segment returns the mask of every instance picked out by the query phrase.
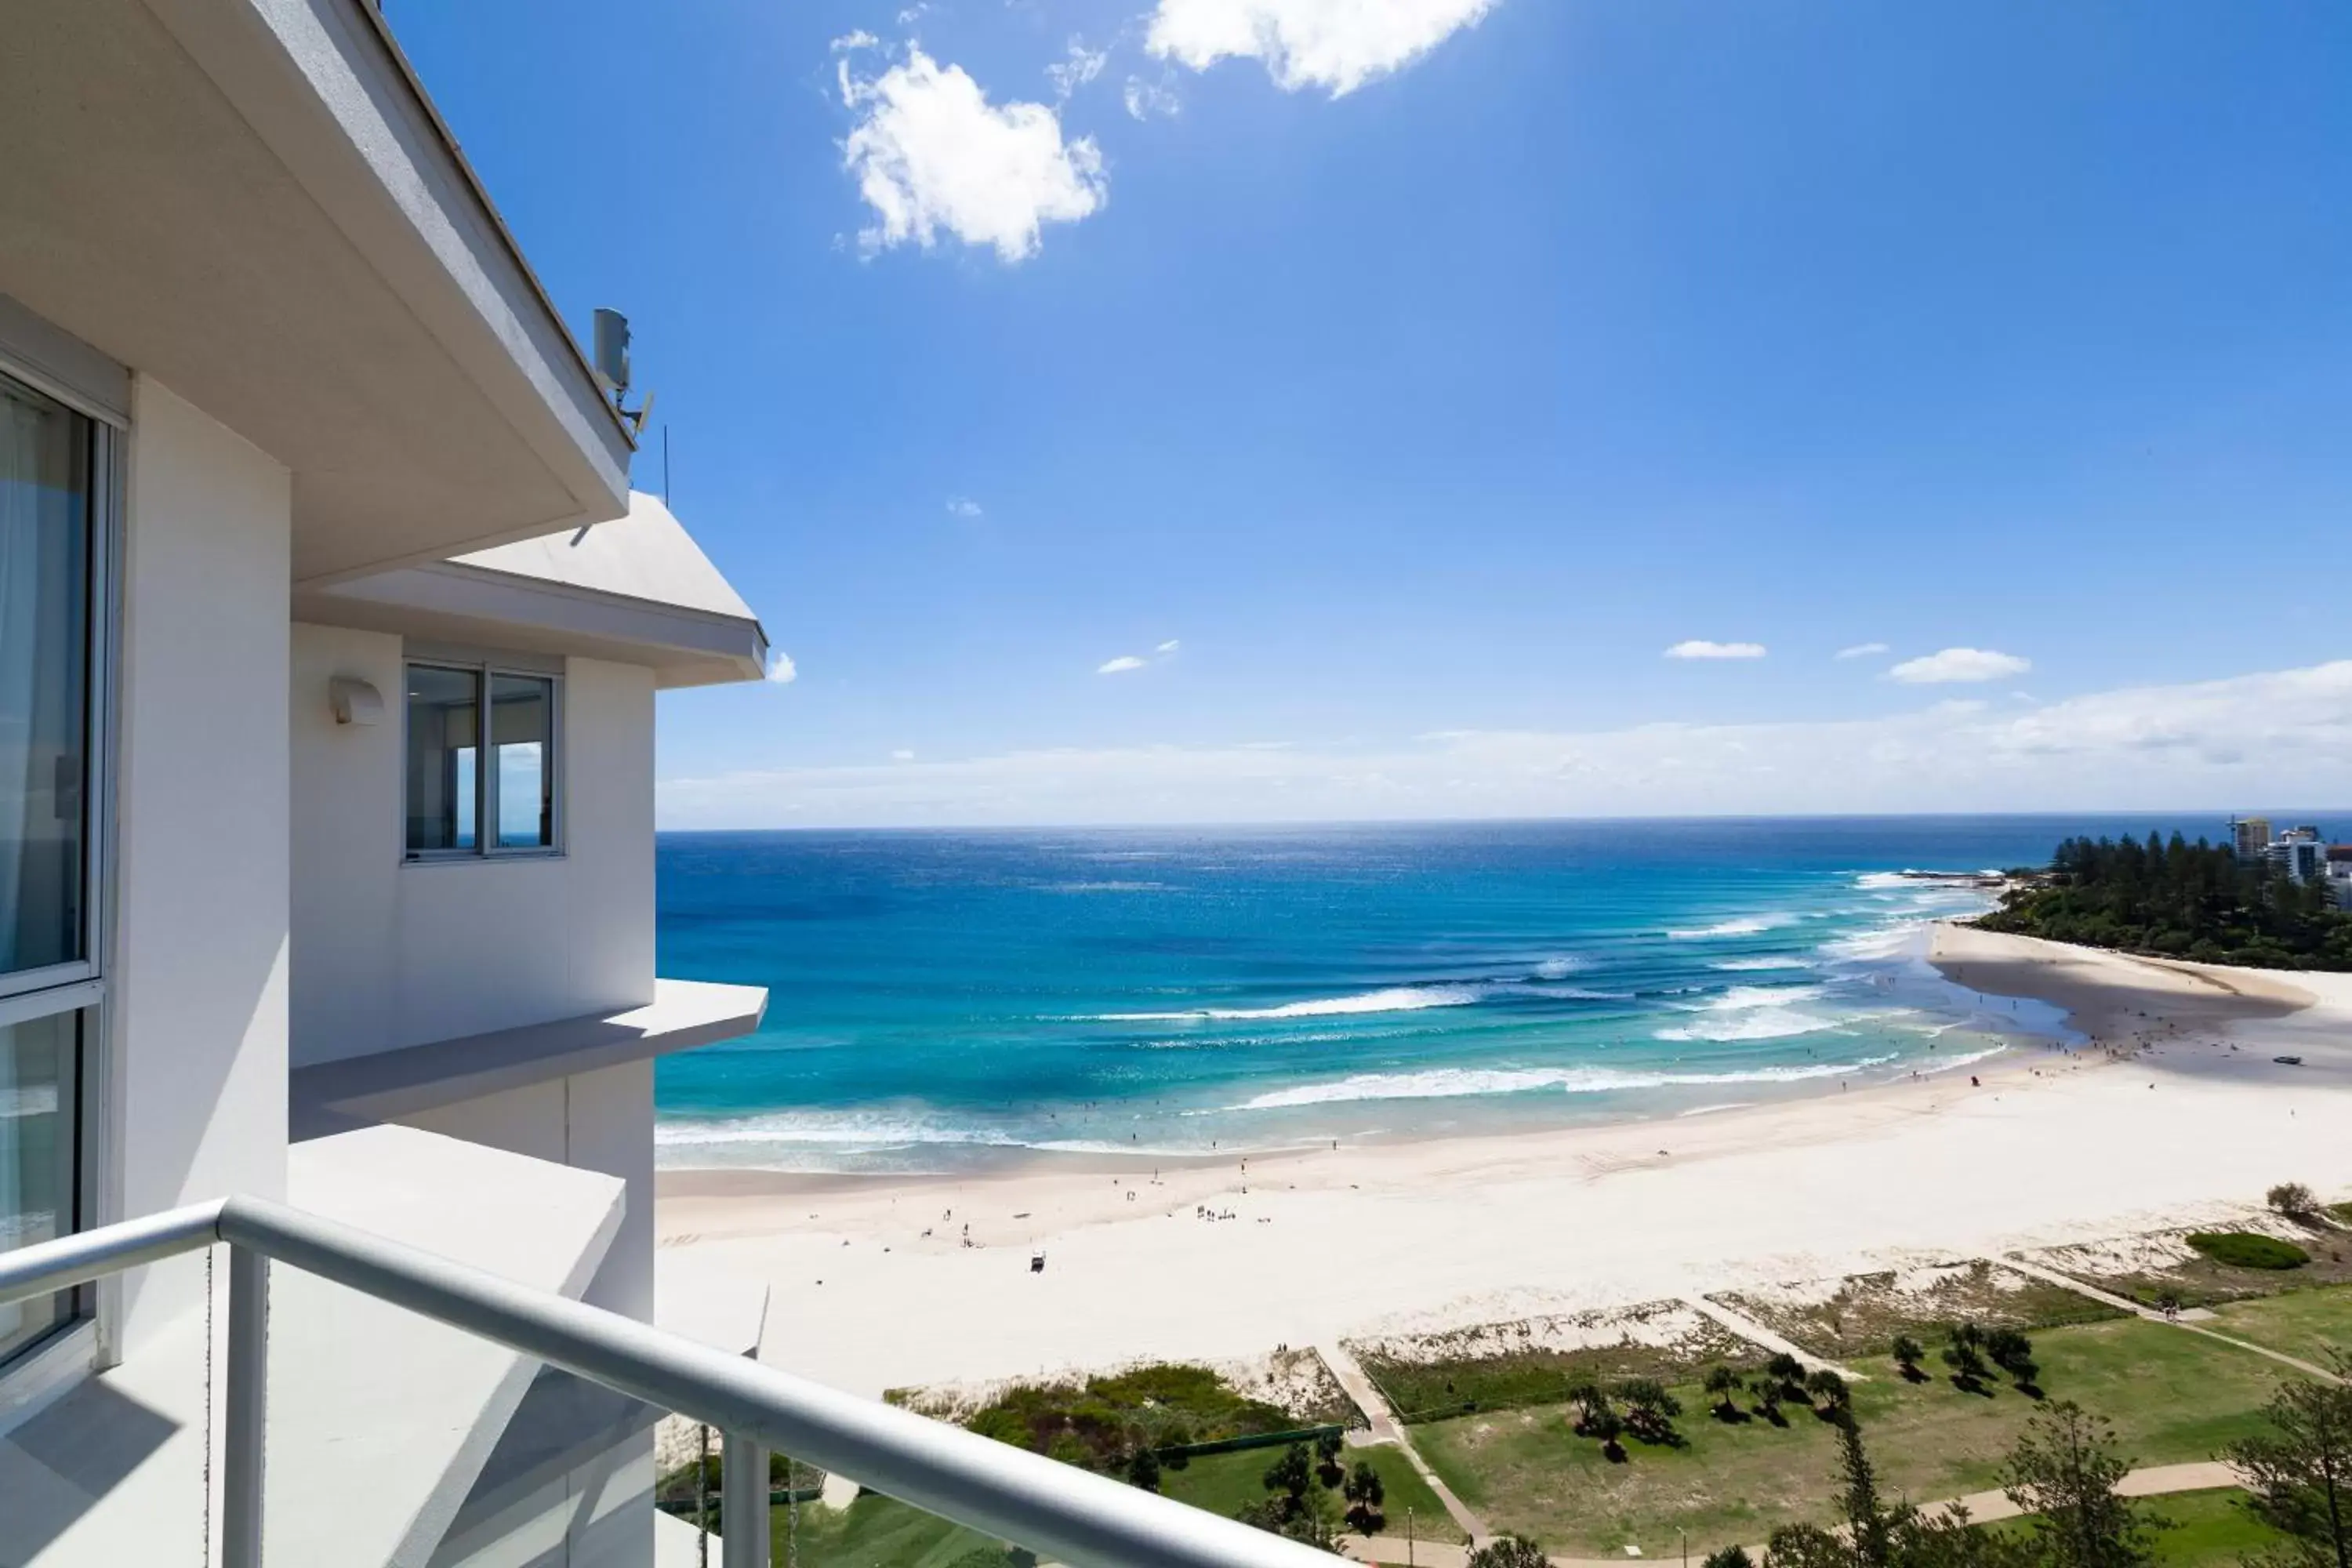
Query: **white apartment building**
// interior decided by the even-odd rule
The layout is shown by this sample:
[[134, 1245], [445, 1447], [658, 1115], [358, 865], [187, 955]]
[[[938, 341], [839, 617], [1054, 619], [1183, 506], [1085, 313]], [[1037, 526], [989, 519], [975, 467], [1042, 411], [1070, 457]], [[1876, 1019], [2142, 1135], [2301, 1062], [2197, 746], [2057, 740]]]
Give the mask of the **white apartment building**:
[[770, 1448], [1081, 1568], [1311, 1568], [1307, 1548], [755, 1363], [758, 1303], [691, 1302], [706, 1343], [659, 1329], [652, 1258], [653, 1059], [757, 1027], [763, 992], [660, 978], [655, 952], [654, 723], [661, 689], [761, 678], [769, 650], [760, 623], [659, 500], [629, 490], [633, 432], [531, 274], [369, 0], [9, 0], [0, 20], [0, 1567], [646, 1568], [679, 1543], [652, 1507], [654, 1420], [677, 1410], [726, 1434], [724, 1568], [766, 1563]]
[[[355, 0], [16, 0], [0, 32], [0, 1253], [233, 1192], [272, 1198], [642, 1320], [654, 1317], [652, 1058], [755, 1027], [762, 993], [658, 978], [654, 941], [653, 739], [659, 690], [761, 677], [767, 650], [760, 623], [658, 500], [628, 490], [632, 439], [371, 6]], [[287, 1563], [649, 1563], [652, 1410], [362, 1295], [279, 1268], [270, 1295], [267, 1543]], [[194, 1253], [0, 1310], [0, 1563], [163, 1565], [219, 1561], [217, 1345], [226, 1283]]]

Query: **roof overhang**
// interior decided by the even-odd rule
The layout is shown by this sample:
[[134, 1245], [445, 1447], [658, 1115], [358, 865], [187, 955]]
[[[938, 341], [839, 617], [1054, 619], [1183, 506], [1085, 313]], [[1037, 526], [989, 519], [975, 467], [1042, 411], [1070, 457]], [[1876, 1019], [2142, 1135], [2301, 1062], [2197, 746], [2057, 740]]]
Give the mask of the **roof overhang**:
[[760, 622], [657, 498], [634, 493], [629, 516], [572, 532], [517, 542], [448, 561], [411, 567], [297, 592], [293, 612], [299, 621], [394, 633], [438, 643], [594, 658], [652, 667], [661, 689], [755, 680], [764, 677], [769, 645]]
[[0, 55], [0, 142], [8, 148], [9, 177], [0, 181], [0, 292], [134, 372], [153, 375], [293, 471], [295, 580], [318, 583], [616, 517], [625, 510], [630, 437], [371, 5], [363, 0], [13, 0]]

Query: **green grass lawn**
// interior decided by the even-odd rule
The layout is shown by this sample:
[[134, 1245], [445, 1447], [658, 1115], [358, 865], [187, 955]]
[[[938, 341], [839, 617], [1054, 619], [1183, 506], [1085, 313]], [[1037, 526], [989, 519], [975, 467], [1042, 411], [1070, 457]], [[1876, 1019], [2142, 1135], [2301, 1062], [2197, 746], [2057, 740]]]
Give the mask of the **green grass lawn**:
[[2325, 1366], [2324, 1350], [2331, 1344], [2352, 1354], [2352, 1285], [2292, 1290], [2276, 1296], [2218, 1305], [2212, 1329]]
[[[798, 1561], [814, 1568], [1004, 1568], [1007, 1560], [1003, 1543], [878, 1494], [866, 1493], [845, 1511], [804, 1504], [799, 1511]], [[781, 1504], [772, 1509], [772, 1562], [785, 1563], [792, 1530], [791, 1510]]]
[[[1828, 1522], [1837, 1454], [1833, 1429], [1801, 1407], [1790, 1411], [1785, 1429], [1756, 1418], [1728, 1426], [1708, 1415], [1705, 1394], [1687, 1385], [1675, 1391], [1686, 1412], [1678, 1425], [1688, 1444], [1677, 1449], [1631, 1445], [1628, 1463], [1607, 1463], [1593, 1442], [1572, 1436], [1561, 1406], [1460, 1417], [1414, 1427], [1414, 1441], [1440, 1475], [1496, 1527], [1528, 1532], [1554, 1552], [1617, 1556], [1631, 1543], [1652, 1558], [1676, 1549], [1676, 1528], [1687, 1530], [1694, 1554], [1736, 1542], [1755, 1545], [1779, 1524], [1802, 1520]], [[2254, 1353], [2159, 1323], [2123, 1319], [2045, 1331], [2033, 1338], [2049, 1395], [2073, 1399], [2114, 1422], [2126, 1458], [2141, 1465], [2208, 1458], [2223, 1444], [2258, 1428], [2256, 1413], [2288, 1370]], [[1924, 1503], [1989, 1488], [2034, 1405], [2005, 1384], [1990, 1395], [1961, 1393], [1942, 1378], [1908, 1385], [1882, 1366], [1866, 1366], [1873, 1379], [1853, 1388], [1856, 1411], [1884, 1486]]]
[[[799, 1561], [812, 1568], [1006, 1568], [1004, 1544], [877, 1494], [866, 1493], [845, 1512], [803, 1505], [800, 1514]], [[1162, 1492], [1177, 1500], [1230, 1517], [1244, 1505], [1265, 1498], [1261, 1478], [1281, 1451], [1271, 1448], [1196, 1458], [1184, 1469], [1163, 1471]], [[1346, 1449], [1346, 1463], [1351, 1468], [1360, 1458], [1371, 1463], [1384, 1482], [1390, 1534], [1402, 1538], [1409, 1506], [1416, 1538], [1459, 1542], [1465, 1540], [1431, 1489], [1393, 1446]], [[772, 1562], [785, 1563], [790, 1511], [781, 1505], [772, 1510]]]
[[[2246, 1494], [2236, 1488], [2171, 1494], [2147, 1500], [2156, 1512], [2173, 1526], [2159, 1532], [2153, 1544], [2153, 1568], [2233, 1568], [2243, 1557], [2284, 1543], [2285, 1537], [2255, 1517], [2244, 1505]], [[1979, 1526], [1990, 1532], [2023, 1536], [2033, 1528], [2030, 1520], [2013, 1519]]]
[[[1171, 1498], [1230, 1518], [1245, 1505], [1264, 1500], [1263, 1474], [1281, 1454], [1277, 1447], [1195, 1458], [1184, 1470], [1163, 1470], [1161, 1490]], [[1385, 1486], [1386, 1535], [1403, 1536], [1408, 1508], [1412, 1510], [1413, 1534], [1419, 1539], [1461, 1542], [1465, 1538], [1434, 1494], [1400, 1449], [1386, 1444], [1344, 1449], [1343, 1463], [1350, 1468], [1360, 1459], [1372, 1465]]]

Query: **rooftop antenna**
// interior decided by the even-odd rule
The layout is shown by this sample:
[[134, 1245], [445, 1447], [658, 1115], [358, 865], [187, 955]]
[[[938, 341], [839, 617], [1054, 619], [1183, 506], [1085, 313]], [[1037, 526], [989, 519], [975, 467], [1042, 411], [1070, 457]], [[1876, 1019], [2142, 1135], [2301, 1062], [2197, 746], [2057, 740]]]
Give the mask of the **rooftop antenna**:
[[629, 350], [631, 335], [627, 318], [617, 310], [599, 307], [593, 312], [593, 370], [600, 389], [610, 398], [616, 413], [628, 423], [633, 442], [641, 433], [655, 402], [649, 392], [639, 407], [632, 412], [625, 405], [625, 396], [632, 388]]

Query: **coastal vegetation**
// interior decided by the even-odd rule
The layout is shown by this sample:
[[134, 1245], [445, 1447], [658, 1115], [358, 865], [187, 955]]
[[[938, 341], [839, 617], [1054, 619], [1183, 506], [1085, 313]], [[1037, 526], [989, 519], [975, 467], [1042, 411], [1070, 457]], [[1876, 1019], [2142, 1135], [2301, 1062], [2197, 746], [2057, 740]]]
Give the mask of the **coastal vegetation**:
[[2294, 1243], [2268, 1236], [2246, 1232], [2197, 1232], [2186, 1237], [2188, 1244], [2208, 1258], [2231, 1268], [2278, 1271], [2300, 1268], [2310, 1262], [2310, 1254]]
[[2293, 879], [2264, 859], [2242, 859], [2231, 847], [2175, 835], [2168, 841], [2152, 833], [2146, 840], [2073, 837], [2059, 844], [2047, 871], [2024, 879], [2004, 894], [2000, 908], [1976, 921], [1983, 929], [2129, 952], [2213, 963], [2291, 969], [2352, 970], [2352, 915], [2333, 908], [2326, 879]]
[[1302, 1423], [1292, 1413], [1241, 1393], [1210, 1367], [1181, 1363], [1154, 1363], [1077, 1382], [1013, 1384], [964, 1421], [971, 1431], [1066, 1462], [1157, 1486], [1165, 1468], [1183, 1465], [1189, 1447], [1297, 1429]]
[[[1763, 1417], [1760, 1394], [1738, 1401], [1744, 1419], [1685, 1421], [1677, 1447], [1627, 1445], [1627, 1459], [1616, 1463], [1570, 1429], [1573, 1413], [1566, 1405], [1461, 1415], [1413, 1427], [1414, 1444], [1450, 1487], [1498, 1530], [1517, 1530], [1566, 1554], [1618, 1557], [1632, 1544], [1654, 1554], [1685, 1531], [1694, 1549], [1762, 1541], [1780, 1524], [1824, 1521], [1834, 1503], [1822, 1479], [1838, 1465], [1840, 1418], [1802, 1399], [1782, 1401], [1785, 1426]], [[2251, 1350], [2137, 1317], [2036, 1330], [2029, 1346], [2043, 1400], [2023, 1391], [1979, 1347], [1987, 1374], [1976, 1389], [1962, 1389], [1936, 1352], [1925, 1356], [1935, 1371], [1915, 1383], [1895, 1374], [1846, 1383], [1847, 1413], [1869, 1433], [1871, 1458], [1885, 1488], [1917, 1500], [1950, 1498], [1993, 1488], [2032, 1415], [2052, 1400], [2067, 1399], [2103, 1416], [2140, 1464], [2211, 1459], [2225, 1445], [2262, 1430], [2264, 1408], [2289, 1370]], [[1692, 1410], [1712, 1407], [1703, 1373], [1669, 1391]], [[2352, 1295], [2332, 1291], [2335, 1337], [2352, 1332]], [[2280, 1332], [2325, 1334], [2328, 1315], [2315, 1310], [2282, 1326]]]

